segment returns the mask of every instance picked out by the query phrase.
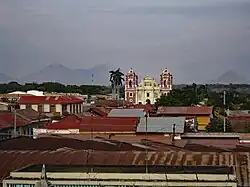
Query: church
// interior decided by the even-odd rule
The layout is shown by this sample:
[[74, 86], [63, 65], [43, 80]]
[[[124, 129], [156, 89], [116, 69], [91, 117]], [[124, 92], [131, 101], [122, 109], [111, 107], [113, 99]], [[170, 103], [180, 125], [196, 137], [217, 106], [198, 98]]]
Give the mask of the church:
[[134, 104], [154, 104], [159, 97], [164, 94], [167, 94], [172, 90], [173, 78], [172, 74], [166, 69], [162, 72], [160, 74], [160, 83], [158, 84], [153, 77], [148, 76], [144, 77], [142, 81], [139, 84], [138, 80], [138, 76], [134, 70], [130, 68], [130, 71], [126, 74], [125, 83], [125, 100], [130, 102]]

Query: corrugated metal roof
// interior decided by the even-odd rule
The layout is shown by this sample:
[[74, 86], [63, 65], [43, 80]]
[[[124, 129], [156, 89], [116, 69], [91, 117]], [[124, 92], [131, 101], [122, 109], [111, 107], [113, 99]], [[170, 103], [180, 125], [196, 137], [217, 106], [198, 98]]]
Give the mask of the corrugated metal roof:
[[137, 109], [131, 108], [129, 109], [112, 109], [108, 115], [108, 117], [144, 117], [146, 113], [145, 114], [144, 109]]
[[[94, 151], [90, 152], [79, 150], [78, 151], [72, 150], [59, 150], [57, 151], [0, 151], [0, 161], [5, 164], [0, 164], [0, 180], [8, 176], [11, 171], [15, 170], [20, 169], [29, 165], [36, 164], [73, 164], [106, 165], [145, 165], [145, 152], [118, 152], [98, 151]], [[192, 166], [231, 166], [235, 165], [235, 160], [234, 154], [230, 153], [202, 153], [198, 152], [196, 153], [178, 152], [169, 151], [165, 152], [148, 152], [148, 165], [164, 165], [179, 166], [183, 165]], [[246, 157], [250, 155], [248, 153], [242, 154], [239, 160], [236, 154], [237, 163], [241, 164], [242, 159], [244, 162]], [[243, 174], [247, 174], [247, 170], [241, 171], [245, 168], [238, 168], [237, 178], [241, 178]], [[241, 180], [239, 180], [240, 184], [248, 185], [248, 174]]]
[[[152, 133], [172, 133], [173, 131], [173, 124], [175, 124], [175, 132], [178, 133], [184, 133], [185, 117], [173, 117], [169, 118], [161, 117], [148, 117], [147, 120], [147, 132]], [[137, 127], [137, 132], [146, 132], [146, 118], [142, 118], [141, 117], [140, 122]]]
[[62, 148], [67, 148], [79, 150], [86, 150], [90, 149], [94, 150], [111, 151], [126, 151], [130, 150], [131, 151], [135, 150], [140, 151], [145, 150], [142, 148], [134, 146], [131, 144], [126, 142], [116, 141], [111, 142], [100, 139], [95, 138], [91, 139], [91, 136], [88, 136], [88, 139], [82, 140], [70, 138], [62, 137], [57, 136], [59, 137], [43, 137], [35, 139], [30, 138], [26, 137], [21, 137], [0, 141], [0, 150], [56, 150]]
[[182, 107], [176, 106], [172, 106], [170, 107], [159, 107], [157, 113], [158, 114], [165, 115], [163, 114], [170, 115], [202, 115], [208, 115], [212, 114], [212, 107], [206, 106], [186, 106]]

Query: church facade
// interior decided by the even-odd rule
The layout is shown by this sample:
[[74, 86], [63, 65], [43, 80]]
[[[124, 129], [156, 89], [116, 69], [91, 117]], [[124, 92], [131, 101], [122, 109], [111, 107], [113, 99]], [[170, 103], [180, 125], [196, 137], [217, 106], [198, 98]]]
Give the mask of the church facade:
[[160, 83], [158, 84], [153, 77], [148, 76], [144, 77], [142, 81], [139, 84], [138, 76], [134, 70], [130, 68], [130, 71], [126, 74], [125, 83], [125, 100], [130, 102], [134, 104], [154, 104], [159, 97], [164, 94], [167, 94], [172, 90], [173, 78], [172, 74], [166, 69], [159, 75], [160, 77]]

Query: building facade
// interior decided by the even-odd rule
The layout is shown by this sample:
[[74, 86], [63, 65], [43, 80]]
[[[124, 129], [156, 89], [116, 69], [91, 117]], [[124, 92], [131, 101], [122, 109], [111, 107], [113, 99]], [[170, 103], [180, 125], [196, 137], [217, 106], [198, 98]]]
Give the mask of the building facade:
[[164, 94], [166, 95], [167, 94], [172, 90], [173, 78], [172, 74], [166, 68], [160, 75], [160, 83], [158, 84], [153, 77], [147, 76], [141, 81], [141, 83], [138, 82], [138, 75], [132, 69], [126, 74], [125, 95], [125, 100], [130, 102], [134, 104], [154, 104], [159, 97]]
[[20, 105], [20, 109], [24, 109], [31, 108], [36, 111], [47, 114], [47, 115], [52, 114], [64, 115], [63, 114], [63, 113], [76, 114], [82, 113], [83, 111], [83, 105], [85, 101], [82, 99], [76, 97], [70, 96], [21, 96], [18, 102]]

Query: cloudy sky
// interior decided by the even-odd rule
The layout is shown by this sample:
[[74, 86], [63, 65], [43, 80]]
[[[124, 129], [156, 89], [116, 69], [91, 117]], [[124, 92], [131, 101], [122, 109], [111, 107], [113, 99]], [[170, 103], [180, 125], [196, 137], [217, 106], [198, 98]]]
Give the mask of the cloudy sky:
[[16, 78], [38, 70], [50, 64], [59, 63], [74, 69], [81, 68], [88, 68], [100, 64], [107, 64], [112, 67], [120, 67], [125, 71], [132, 67], [141, 75], [151, 75], [155, 76], [166, 66], [173, 74], [177, 83], [182, 83], [211, 80], [228, 70], [232, 69], [250, 79], [249, 71], [250, 67], [250, 0], [244, 0], [52, 0], [42, 0], [38, 1], [30, 0], [0, 0], [0, 72]]

